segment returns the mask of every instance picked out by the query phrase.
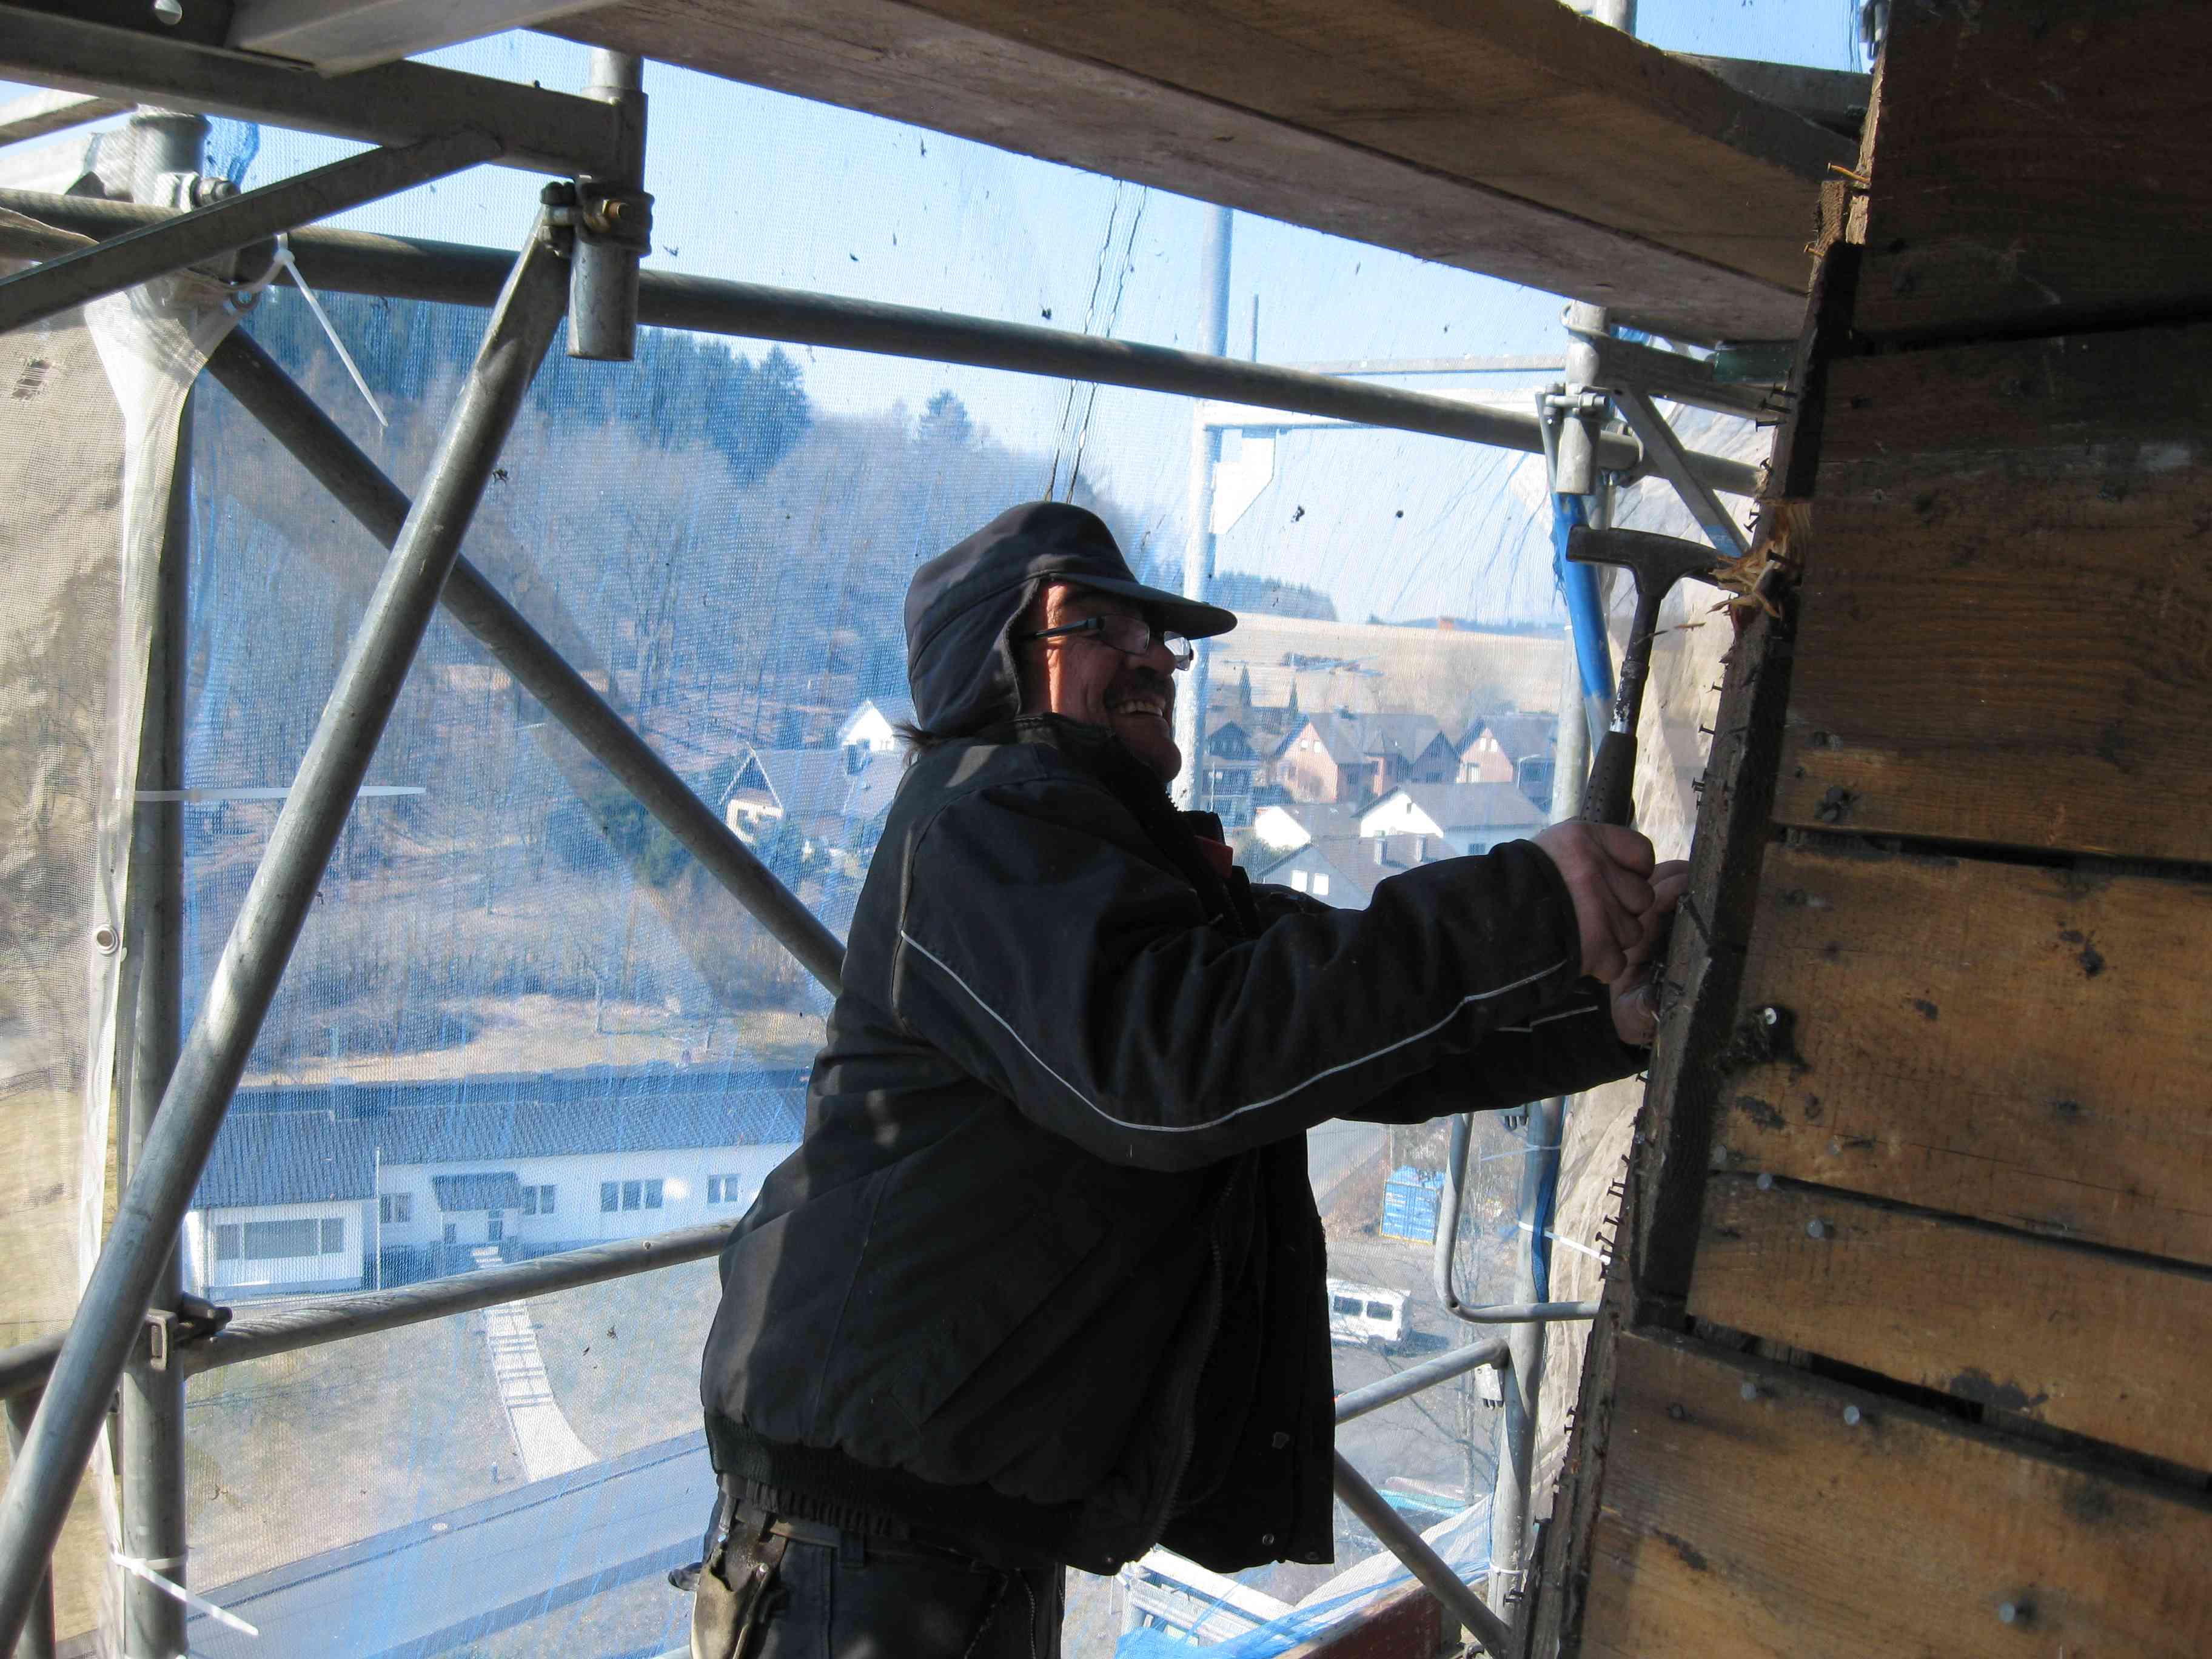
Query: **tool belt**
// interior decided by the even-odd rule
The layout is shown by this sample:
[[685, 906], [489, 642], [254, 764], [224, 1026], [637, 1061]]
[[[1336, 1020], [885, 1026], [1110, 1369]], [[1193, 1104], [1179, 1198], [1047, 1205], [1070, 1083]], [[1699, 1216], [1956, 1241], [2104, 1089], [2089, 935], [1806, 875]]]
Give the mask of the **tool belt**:
[[775, 1515], [744, 1498], [739, 1483], [725, 1477], [704, 1544], [702, 1561], [669, 1574], [671, 1584], [695, 1595], [690, 1649], [692, 1659], [747, 1659], [759, 1646], [760, 1632], [775, 1602], [777, 1576], [789, 1543], [795, 1541], [836, 1550], [844, 1558], [908, 1560], [1005, 1577], [995, 1570], [957, 1551], [909, 1539], [867, 1537], [830, 1524]]

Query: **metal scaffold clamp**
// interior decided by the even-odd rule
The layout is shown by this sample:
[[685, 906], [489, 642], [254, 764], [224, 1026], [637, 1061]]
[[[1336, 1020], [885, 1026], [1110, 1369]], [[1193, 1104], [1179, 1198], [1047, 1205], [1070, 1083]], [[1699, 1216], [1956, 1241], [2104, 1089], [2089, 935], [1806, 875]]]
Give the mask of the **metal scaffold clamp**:
[[157, 1371], [167, 1371], [178, 1348], [210, 1340], [230, 1323], [234, 1310], [188, 1292], [179, 1296], [175, 1309], [152, 1309], [145, 1316], [148, 1330], [148, 1363]]
[[641, 256], [650, 246], [653, 198], [643, 191], [598, 192], [586, 191], [571, 211], [573, 224], [581, 237], [631, 248]]
[[[1601, 436], [1619, 428], [1609, 422], [1613, 393], [1604, 388], [1555, 383], [1537, 396], [1537, 408], [1543, 431], [1550, 491], [1555, 495], [1590, 495], [1598, 489], [1598, 455]], [[1644, 469], [1640, 461], [1635, 469], [1615, 476], [1618, 482], [1630, 482]]]

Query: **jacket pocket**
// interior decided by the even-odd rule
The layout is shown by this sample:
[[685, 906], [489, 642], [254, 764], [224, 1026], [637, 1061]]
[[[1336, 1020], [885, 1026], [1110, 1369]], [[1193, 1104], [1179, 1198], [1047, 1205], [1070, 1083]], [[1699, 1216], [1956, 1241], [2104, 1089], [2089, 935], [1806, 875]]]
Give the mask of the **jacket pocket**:
[[[1106, 1234], [1106, 1217], [1092, 1200], [1064, 1190], [1055, 1197], [1036, 1196], [1025, 1206], [993, 1218], [988, 1243], [946, 1265], [924, 1323], [890, 1351], [895, 1355], [884, 1379], [885, 1394], [902, 1414], [916, 1426], [927, 1423], [981, 1366], [1001, 1354], [1030, 1321], [1071, 1279]], [[973, 1238], [973, 1226], [948, 1215], [941, 1218], [945, 1231]]]

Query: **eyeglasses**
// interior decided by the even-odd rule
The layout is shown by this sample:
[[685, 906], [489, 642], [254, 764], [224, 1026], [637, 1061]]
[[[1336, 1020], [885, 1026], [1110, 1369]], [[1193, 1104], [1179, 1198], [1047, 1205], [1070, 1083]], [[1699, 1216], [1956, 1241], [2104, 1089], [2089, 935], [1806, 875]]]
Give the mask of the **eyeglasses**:
[[1147, 655], [1156, 644], [1167, 651], [1176, 670], [1188, 669], [1194, 659], [1194, 646], [1180, 633], [1158, 629], [1139, 617], [1115, 613], [1014, 636], [1015, 643], [1060, 636], [1096, 635], [1100, 641], [1133, 658]]

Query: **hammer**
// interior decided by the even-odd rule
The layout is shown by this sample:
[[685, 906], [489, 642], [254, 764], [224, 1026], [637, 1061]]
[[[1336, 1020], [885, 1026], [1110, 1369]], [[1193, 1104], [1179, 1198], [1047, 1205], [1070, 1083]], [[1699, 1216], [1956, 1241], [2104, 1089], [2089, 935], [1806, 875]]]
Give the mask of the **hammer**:
[[1570, 532], [1567, 557], [1576, 562], [1612, 564], [1626, 568], [1635, 579], [1637, 600], [1634, 617], [1618, 672], [1617, 688], [1608, 724], [1588, 780], [1583, 816], [1589, 822], [1626, 826], [1632, 816], [1632, 786], [1637, 758], [1637, 733], [1652, 645], [1663, 599], [1675, 582], [1686, 575], [1709, 580], [1722, 556], [1710, 544], [1646, 532], [1577, 526]]

